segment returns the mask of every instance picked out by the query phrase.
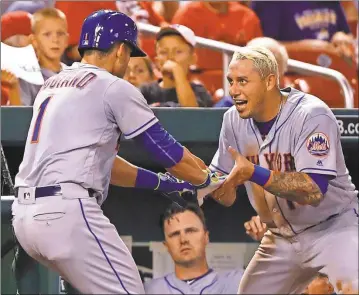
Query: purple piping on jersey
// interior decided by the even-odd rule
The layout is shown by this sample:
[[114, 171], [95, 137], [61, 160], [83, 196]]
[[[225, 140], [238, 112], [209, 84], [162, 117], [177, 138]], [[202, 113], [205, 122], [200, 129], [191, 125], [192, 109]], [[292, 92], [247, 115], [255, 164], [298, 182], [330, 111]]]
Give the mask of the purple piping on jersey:
[[216, 278], [212, 283], [204, 287], [200, 292], [200, 294], [203, 294], [204, 290], [212, 286], [217, 280]]
[[284, 121], [279, 127], [275, 129], [275, 132], [273, 138], [277, 132], [286, 122], [292, 114], [301, 101], [305, 96], [305, 93], [298, 101], [297, 103], [291, 112]]
[[176, 290], [182, 294], [186, 294], [184, 293], [179, 289], [174, 286], [168, 281], [167, 276], [164, 277], [164, 278], [167, 284], [172, 288]]
[[308, 168], [304, 168], [299, 171], [300, 172], [304, 171], [305, 170], [316, 170], [325, 171], [337, 173], [337, 172], [336, 170], [326, 169], [316, 168], [306, 167]]
[[256, 133], [252, 124], [252, 123], [251, 119], [249, 122], [252, 130], [256, 138], [259, 148], [259, 150], [261, 146], [258, 138]]
[[132, 132], [127, 134], [123, 134], [128, 137], [129, 136], [135, 133], [152, 122], [153, 121], [157, 119], [155, 116], [154, 118], [153, 118], [138, 128]]
[[[205, 277], [209, 274], [213, 272], [213, 269], [209, 269], [206, 273], [194, 279], [193, 280], [191, 284], [189, 285], [191, 285], [195, 282]], [[190, 278], [189, 280], [191, 280]]]
[[215, 169], [223, 173], [228, 175], [229, 173], [212, 164], [209, 165], [215, 168]]
[[122, 287], [128, 295], [129, 294], [130, 294], [125, 287], [123, 283], [118, 274], [114, 268], [108, 257], [101, 244], [101, 243], [95, 234], [90, 227], [90, 226], [86, 218], [85, 213], [83, 207], [83, 203], [82, 205], [81, 199], [78, 199], [80, 204], [82, 214], [88, 229], [95, 239], [101, 250], [106, 259], [113, 271], [120, 283]]

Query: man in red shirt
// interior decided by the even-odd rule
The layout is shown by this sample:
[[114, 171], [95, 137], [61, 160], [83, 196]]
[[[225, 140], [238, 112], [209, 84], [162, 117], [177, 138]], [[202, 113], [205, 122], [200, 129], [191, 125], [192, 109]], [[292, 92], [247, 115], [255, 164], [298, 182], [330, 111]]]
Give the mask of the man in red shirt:
[[[171, 23], [185, 25], [193, 30], [196, 35], [202, 37], [237, 45], [244, 45], [253, 38], [262, 36], [262, 31], [259, 19], [251, 9], [237, 2], [225, 1], [194, 1], [179, 8], [173, 18]], [[205, 49], [198, 49], [198, 59], [197, 66], [202, 69], [222, 69], [222, 58], [221, 53]]]

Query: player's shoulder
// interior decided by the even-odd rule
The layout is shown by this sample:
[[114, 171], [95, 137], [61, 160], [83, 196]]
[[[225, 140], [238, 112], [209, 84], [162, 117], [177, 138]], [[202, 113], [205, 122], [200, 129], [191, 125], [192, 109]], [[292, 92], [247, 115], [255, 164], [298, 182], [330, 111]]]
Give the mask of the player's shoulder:
[[224, 279], [226, 279], [231, 280], [236, 278], [239, 279], [243, 276], [244, 270], [244, 269], [239, 268], [235, 268], [235, 269], [224, 271], [222, 271], [218, 272], [218, 276]]
[[110, 84], [114, 81], [118, 79], [118, 78], [102, 68], [100, 68], [94, 65], [82, 63], [80, 62], [74, 62], [71, 66], [63, 67], [61, 73], [63, 74], [72, 73], [81, 75], [81, 73], [91, 73], [97, 78], [93, 81], [95, 81], [102, 84], [102, 88], [106, 88], [106, 86]]
[[289, 94], [287, 102], [292, 103], [295, 108], [295, 112], [297, 117], [307, 118], [307, 119], [321, 115], [325, 115], [330, 117], [335, 118], [334, 114], [326, 103], [319, 98], [313, 95], [297, 90], [293, 88], [287, 88], [283, 90], [289, 92]]
[[221, 289], [223, 290], [223, 294], [236, 294], [238, 290], [239, 284], [243, 276], [244, 270], [240, 268], [236, 268], [228, 271], [219, 271], [217, 274], [218, 280], [217, 280], [221, 285]]
[[163, 294], [163, 292], [165, 285], [166, 287], [165, 277], [158, 277], [160, 278], [155, 278], [148, 281], [145, 281], [144, 284], [145, 293], [148, 294], [161, 294], [161, 290]]

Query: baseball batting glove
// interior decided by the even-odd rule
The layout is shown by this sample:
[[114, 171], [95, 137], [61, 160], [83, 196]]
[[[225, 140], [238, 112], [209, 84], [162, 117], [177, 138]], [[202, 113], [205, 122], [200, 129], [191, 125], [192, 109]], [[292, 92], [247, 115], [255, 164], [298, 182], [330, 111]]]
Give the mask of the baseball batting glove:
[[186, 207], [187, 201], [181, 196], [185, 193], [195, 194], [195, 187], [191, 183], [178, 179], [169, 173], [167, 172], [165, 173], [158, 173], [159, 182], [157, 187], [155, 190], [160, 192], [164, 196], [170, 199], [171, 201], [176, 203], [182, 207]]
[[205, 198], [214, 191], [221, 186], [224, 181], [226, 178], [226, 176], [221, 174], [217, 172], [213, 172], [208, 169], [207, 168], [208, 176], [206, 180], [203, 184], [199, 185], [194, 185], [194, 186], [196, 190], [197, 198], [199, 206], [203, 204]]

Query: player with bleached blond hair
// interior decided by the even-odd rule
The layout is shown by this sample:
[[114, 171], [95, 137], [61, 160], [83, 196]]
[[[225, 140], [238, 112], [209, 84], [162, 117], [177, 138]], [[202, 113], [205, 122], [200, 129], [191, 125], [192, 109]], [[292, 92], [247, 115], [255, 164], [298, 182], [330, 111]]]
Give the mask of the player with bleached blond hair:
[[213, 197], [219, 202], [227, 206], [232, 205], [236, 198], [236, 187], [245, 184], [250, 202], [268, 229], [257, 251], [246, 269], [238, 290], [240, 294], [300, 294], [319, 271], [328, 275], [329, 279], [336, 288], [336, 292], [346, 293], [358, 291], [358, 205], [357, 192], [346, 167], [340, 140], [340, 134], [336, 119], [329, 107], [318, 98], [289, 87], [284, 89], [279, 88], [277, 61], [268, 48], [247, 46], [235, 53], [230, 63], [227, 76], [230, 87], [230, 92], [235, 104], [224, 114], [218, 149], [212, 161], [210, 168], [228, 175], [223, 185], [213, 193]]

